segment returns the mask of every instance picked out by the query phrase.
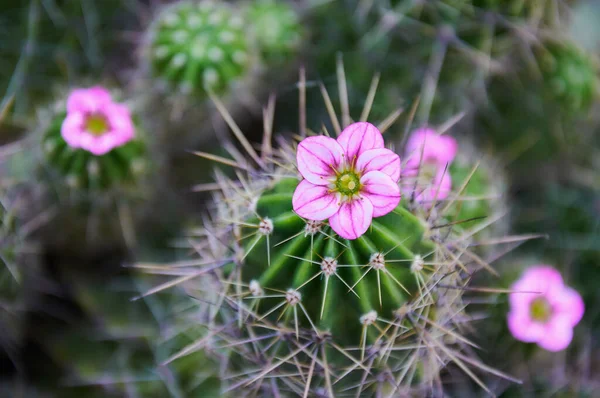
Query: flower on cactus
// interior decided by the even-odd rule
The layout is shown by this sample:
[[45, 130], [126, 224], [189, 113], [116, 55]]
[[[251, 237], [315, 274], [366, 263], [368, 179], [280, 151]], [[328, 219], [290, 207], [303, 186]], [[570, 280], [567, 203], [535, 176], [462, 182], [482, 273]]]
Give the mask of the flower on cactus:
[[310, 220], [318, 221], [329, 219], [330, 226], [338, 235], [346, 239], [356, 239], [365, 233], [370, 225], [373, 217], [381, 217], [392, 211], [399, 204], [401, 195], [397, 182], [400, 176], [400, 157], [385, 147], [382, 133], [370, 123], [360, 122], [349, 125], [336, 140], [326, 136], [315, 136], [306, 138], [298, 145], [297, 156], [298, 169], [304, 180], [300, 182], [293, 195], [293, 209], [300, 216]]
[[122, 146], [134, 138], [135, 130], [129, 109], [125, 105], [114, 102], [109, 92], [103, 87], [97, 86], [86, 89], [76, 89], [71, 92], [67, 101], [67, 115], [62, 124], [61, 133], [63, 138], [71, 148], [81, 148], [98, 156], [106, 154], [116, 147]]
[[579, 293], [573, 289], [564, 285], [563, 279], [557, 270], [547, 265], [539, 265], [528, 269], [519, 280], [512, 285], [510, 297], [510, 311], [507, 319], [510, 332], [518, 340], [535, 343], [546, 350], [555, 352], [565, 349], [571, 342], [573, 335], [573, 329], [580, 321], [584, 313], [584, 303]]
[[415, 189], [415, 182], [410, 180], [414, 177], [424, 182], [424, 188], [416, 185], [415, 200], [426, 205], [438, 200], [446, 199], [452, 187], [452, 179], [446, 168], [454, 159], [458, 148], [456, 140], [449, 136], [442, 136], [432, 129], [428, 128], [421, 128], [412, 133], [408, 141], [405, 152], [407, 160], [402, 176], [409, 179], [403, 185], [403, 190], [410, 195]]

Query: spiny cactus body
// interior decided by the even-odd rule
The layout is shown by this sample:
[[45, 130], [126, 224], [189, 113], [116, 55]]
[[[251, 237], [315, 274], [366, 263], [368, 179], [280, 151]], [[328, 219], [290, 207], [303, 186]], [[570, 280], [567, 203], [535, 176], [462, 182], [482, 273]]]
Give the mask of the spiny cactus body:
[[[440, 382], [440, 371], [448, 362], [455, 362], [485, 388], [483, 384], [468, 368], [490, 369], [462, 351], [470, 342], [460, 334], [464, 317], [463, 287], [472, 272], [488, 265], [468, 249], [472, 235], [485, 226], [476, 222], [471, 231], [467, 224], [447, 222], [459, 194], [424, 205], [414, 199], [416, 195], [406, 194], [398, 206], [386, 215], [374, 218], [368, 229], [356, 239], [341, 237], [338, 224], [301, 218], [294, 210], [295, 191], [302, 189], [295, 163], [296, 145], [281, 138], [279, 149], [272, 149], [270, 139], [273, 107], [272, 103], [265, 110], [267, 127], [260, 157], [244, 139], [242, 143], [258, 166], [255, 170], [247, 162], [235, 164], [250, 173], [236, 181], [217, 174], [218, 190], [211, 219], [200, 232], [200, 239], [193, 243], [206, 266], [151, 291], [158, 291], [180, 283], [190, 292], [197, 292], [195, 278], [212, 275], [220, 278], [215, 305], [204, 337], [173, 356], [175, 361], [203, 348], [219, 347], [230, 351], [225, 379], [231, 384], [227, 388], [250, 393], [328, 396], [349, 393], [361, 396], [424, 393]], [[332, 112], [332, 123], [337, 134], [352, 121], [348, 113], [342, 113], [343, 125]], [[334, 190], [357, 189], [351, 177], [341, 181]], [[416, 190], [432, 188], [417, 183]], [[369, 104], [363, 116], [369, 113]]]

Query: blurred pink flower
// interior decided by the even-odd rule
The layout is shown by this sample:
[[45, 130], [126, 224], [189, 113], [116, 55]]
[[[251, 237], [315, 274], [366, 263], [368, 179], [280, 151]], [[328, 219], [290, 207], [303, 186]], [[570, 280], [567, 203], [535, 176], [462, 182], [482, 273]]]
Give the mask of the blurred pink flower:
[[451, 176], [446, 168], [453, 160], [456, 155], [458, 145], [454, 138], [437, 134], [434, 130], [427, 128], [422, 128], [414, 131], [407, 143], [405, 154], [407, 161], [406, 166], [402, 173], [403, 177], [408, 177], [403, 186], [404, 193], [411, 196], [415, 186], [414, 178], [418, 176], [420, 181], [425, 182], [416, 184], [415, 200], [426, 205], [430, 204], [435, 200], [444, 200], [448, 195], [452, 186]]
[[385, 148], [382, 134], [374, 125], [364, 122], [359, 122], [346, 127], [337, 140], [323, 136], [315, 136], [306, 138], [299, 144], [297, 152], [297, 161], [299, 172], [304, 178], [295, 190], [293, 197], [293, 208], [298, 215], [310, 220], [322, 220], [329, 219], [329, 224], [338, 235], [347, 239], [356, 239], [365, 233], [370, 225], [373, 217], [380, 217], [392, 211], [399, 204], [401, 194], [397, 183], [400, 176], [400, 157], [390, 150]]
[[549, 351], [559, 351], [565, 349], [570, 343], [572, 339], [574, 326], [578, 324], [584, 313], [584, 304], [580, 295], [575, 290], [564, 285], [562, 277], [556, 269], [545, 265], [533, 266], [524, 272], [521, 278], [512, 285], [509, 297], [510, 309], [508, 316], [508, 326], [511, 333], [516, 339], [526, 342], [532, 342]]
[[67, 115], [63, 122], [61, 129], [61, 135], [70, 147], [84, 149], [95, 155], [103, 155], [115, 148], [123, 145], [134, 138], [135, 128], [128, 108], [124, 105], [113, 102], [108, 91], [102, 87], [97, 86], [86, 89], [76, 89], [71, 92], [67, 101]]

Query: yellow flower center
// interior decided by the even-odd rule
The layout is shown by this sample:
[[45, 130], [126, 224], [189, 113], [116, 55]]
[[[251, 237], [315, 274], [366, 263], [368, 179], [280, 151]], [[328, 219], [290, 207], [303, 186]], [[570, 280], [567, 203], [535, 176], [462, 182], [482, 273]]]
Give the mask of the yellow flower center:
[[345, 171], [338, 176], [335, 183], [336, 189], [340, 193], [345, 196], [351, 196], [358, 193], [362, 187], [360, 182], [360, 178], [355, 172], [351, 171]]
[[108, 121], [104, 115], [97, 114], [93, 114], [86, 119], [85, 126], [86, 131], [95, 136], [100, 136], [106, 133], [109, 129], [109, 125]]
[[544, 297], [540, 297], [533, 300], [530, 305], [530, 315], [533, 320], [544, 323], [548, 321], [552, 314], [552, 309], [550, 303]]

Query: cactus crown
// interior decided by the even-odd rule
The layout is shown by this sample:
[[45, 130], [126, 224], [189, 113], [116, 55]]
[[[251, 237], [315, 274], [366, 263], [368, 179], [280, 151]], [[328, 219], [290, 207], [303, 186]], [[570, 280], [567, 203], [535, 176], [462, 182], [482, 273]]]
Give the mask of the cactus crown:
[[183, 93], [204, 96], [206, 86], [219, 94], [224, 92], [231, 84], [249, 71], [251, 46], [246, 32], [242, 13], [223, 2], [203, 1], [199, 3], [188, 1], [182, 1], [167, 7], [162, 11], [150, 32], [149, 59], [154, 76]]
[[[466, 347], [475, 345], [459, 334], [465, 323], [463, 290], [474, 271], [491, 267], [471, 249], [480, 231], [493, 221], [468, 224], [454, 218], [464, 190], [478, 167], [472, 170], [447, 199], [425, 206], [415, 201], [416, 195], [408, 193], [394, 211], [374, 220], [365, 234], [354, 240], [342, 239], [324, 222], [301, 219], [292, 209], [292, 195], [300, 179], [295, 165], [296, 143], [281, 138], [277, 150], [271, 144], [274, 101], [265, 108], [265, 134], [260, 156], [241, 134], [236, 134], [255, 166], [244, 160], [244, 156], [232, 149], [233, 162], [224, 158], [220, 160], [239, 169], [235, 181], [218, 172], [214, 208], [193, 245], [206, 265], [189, 274], [151, 290], [148, 294], [181, 284], [190, 292], [198, 285], [193, 279], [203, 275], [217, 278], [218, 297], [211, 312], [208, 335], [174, 355], [175, 359], [208, 347], [226, 347], [231, 350], [227, 378], [232, 388], [278, 394], [284, 391], [299, 395], [332, 396], [337, 392], [351, 390], [356, 393], [393, 395], [430, 389], [440, 381], [440, 368], [453, 361], [485, 389], [485, 384], [472, 372], [471, 367], [509, 377], [491, 369], [466, 353]], [[351, 122], [346, 99], [343, 95], [341, 124], [324, 89], [324, 99], [336, 134]], [[315, 133], [305, 127], [305, 109], [301, 106], [299, 139]], [[344, 88], [343, 66], [339, 63], [340, 93]], [[379, 126], [385, 132], [395, 119], [390, 117]], [[353, 190], [351, 175], [340, 189]], [[367, 120], [370, 108], [368, 100], [360, 120]], [[232, 131], [240, 131], [224, 109]], [[299, 85], [303, 99], [305, 83], [301, 78]], [[478, 245], [495, 244], [481, 239]], [[413, 189], [422, 189], [416, 180]]]

